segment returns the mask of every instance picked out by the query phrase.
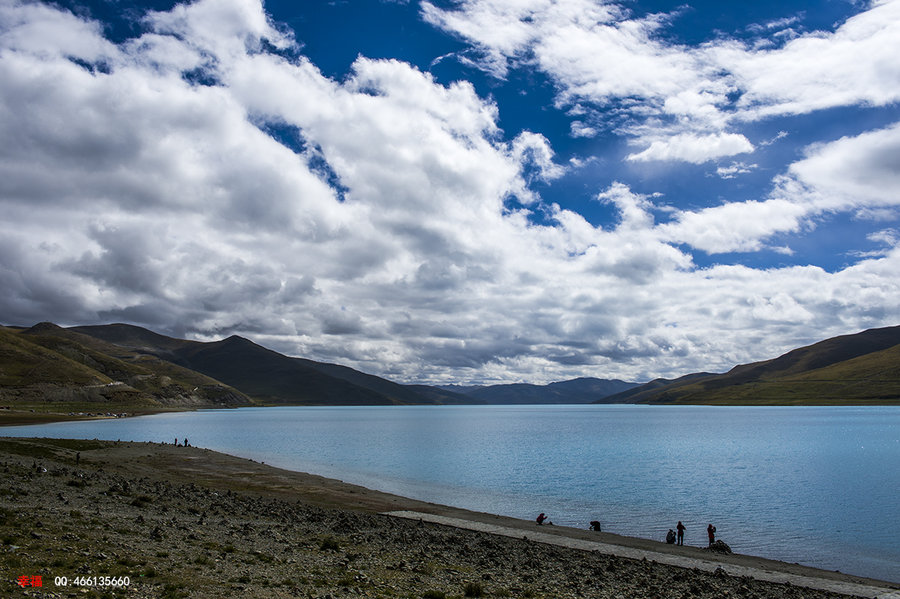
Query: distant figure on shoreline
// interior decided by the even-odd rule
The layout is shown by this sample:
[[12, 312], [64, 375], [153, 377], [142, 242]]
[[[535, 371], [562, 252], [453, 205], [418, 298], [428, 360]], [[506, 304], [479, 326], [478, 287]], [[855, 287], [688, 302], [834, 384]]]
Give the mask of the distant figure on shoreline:
[[185, 438], [184, 441], [184, 447], [189, 447], [188, 438]]
[[674, 544], [676, 540], [676, 533], [671, 529], [670, 528], [666, 536], [666, 543], [669, 544]]
[[601, 532], [601, 523], [595, 520], [590, 522], [590, 530], [596, 531], [597, 532]]
[[547, 518], [547, 516], [543, 513], [541, 513], [537, 516], [536, 521], [538, 525], [542, 525]]
[[677, 531], [677, 545], [683, 545], [685, 527], [680, 520], [678, 522], [676, 527]]
[[716, 527], [714, 526], [710, 523], [708, 526], [707, 530], [709, 541], [709, 545], [711, 546], [714, 544], [715, 540]]

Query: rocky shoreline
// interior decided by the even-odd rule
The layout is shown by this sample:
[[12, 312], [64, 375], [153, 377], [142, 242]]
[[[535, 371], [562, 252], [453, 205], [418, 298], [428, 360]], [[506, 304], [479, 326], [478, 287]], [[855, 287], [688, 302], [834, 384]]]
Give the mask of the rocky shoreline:
[[[180, 597], [424, 598], [461, 597], [582, 598], [837, 598], [845, 595], [709, 572], [577, 550], [390, 517], [380, 512], [403, 509], [477, 518], [495, 518], [401, 498], [310, 475], [289, 472], [202, 449], [150, 443], [0, 438], [0, 556], [2, 596], [175, 598]], [[653, 542], [610, 537], [608, 541], [638, 545]], [[525, 528], [531, 524], [504, 518]], [[749, 560], [745, 555], [726, 558]]]

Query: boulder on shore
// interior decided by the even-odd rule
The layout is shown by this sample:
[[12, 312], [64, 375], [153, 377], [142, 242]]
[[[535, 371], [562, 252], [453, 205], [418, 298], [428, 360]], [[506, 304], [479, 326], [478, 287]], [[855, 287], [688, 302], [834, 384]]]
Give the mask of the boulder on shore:
[[720, 540], [717, 540], [709, 546], [707, 550], [713, 552], [723, 554], [732, 554], [732, 551], [729, 545], [724, 542]]

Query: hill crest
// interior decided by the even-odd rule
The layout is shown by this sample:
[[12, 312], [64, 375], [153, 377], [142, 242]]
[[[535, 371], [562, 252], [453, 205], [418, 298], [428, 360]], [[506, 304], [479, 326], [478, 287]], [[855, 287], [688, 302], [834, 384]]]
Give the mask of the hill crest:
[[776, 405], [855, 404], [887, 404], [900, 403], [900, 326], [864, 330], [859, 333], [835, 337], [793, 350], [773, 359], [736, 366], [724, 374], [697, 373], [669, 381], [655, 381], [609, 399], [640, 403]]

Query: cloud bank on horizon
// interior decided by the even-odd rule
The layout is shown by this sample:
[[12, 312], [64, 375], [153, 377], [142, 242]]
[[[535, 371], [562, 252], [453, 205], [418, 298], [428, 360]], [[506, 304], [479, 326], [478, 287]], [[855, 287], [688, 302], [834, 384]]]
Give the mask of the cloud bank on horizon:
[[164, 333], [206, 340], [238, 333], [283, 353], [344, 364], [404, 382], [547, 382], [583, 376], [636, 380], [729, 368], [828, 337], [900, 321], [900, 1], [761, 3], [746, 17], [716, 3], [615, 2], [604, 0], [478, 0], [291, 3], [232, 0], [157, 3], [153, 9], [123, 3], [0, 0], [0, 318], [5, 324], [130, 322]]

